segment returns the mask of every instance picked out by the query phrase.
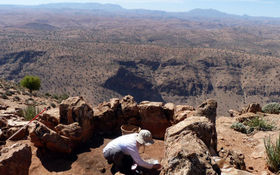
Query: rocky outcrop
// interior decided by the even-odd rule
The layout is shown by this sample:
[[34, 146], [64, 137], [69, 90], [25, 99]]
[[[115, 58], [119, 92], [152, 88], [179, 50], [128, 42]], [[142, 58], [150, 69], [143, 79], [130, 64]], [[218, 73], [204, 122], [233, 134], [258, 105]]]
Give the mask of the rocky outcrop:
[[60, 123], [66, 125], [71, 124], [75, 122], [78, 122], [82, 129], [82, 142], [84, 142], [88, 141], [91, 137], [93, 132], [94, 126], [94, 120], [93, 111], [89, 104], [82, 98], [84, 97], [72, 97], [65, 100], [59, 105], [60, 119]]
[[60, 119], [59, 110], [58, 108], [54, 108], [50, 109], [44, 112], [43, 114], [39, 115], [40, 116], [36, 119], [45, 125], [49, 128], [53, 130], [54, 130], [54, 127], [58, 125], [60, 123]]
[[133, 97], [129, 95], [126, 96], [122, 99], [120, 103], [121, 103], [121, 113], [118, 114], [119, 117], [124, 118], [135, 117], [139, 116], [139, 114], [137, 104], [134, 100], [134, 97]]
[[216, 123], [217, 111], [216, 113], [217, 107], [217, 101], [216, 101], [212, 99], [209, 99], [205, 101], [200, 105], [199, 105], [194, 113], [194, 116], [198, 116], [199, 117], [203, 116], [209, 119], [214, 125], [211, 132], [208, 134], [211, 134], [211, 148], [209, 148], [213, 155], [215, 151], [217, 154], [217, 136], [216, 127]]
[[26, 144], [21, 143], [17, 143], [10, 146], [2, 148], [0, 151], [0, 169], [1, 175], [28, 175], [29, 173], [29, 168], [31, 164], [31, 158], [32, 156], [31, 147]]
[[68, 137], [61, 135], [45, 126], [45, 125], [37, 121], [34, 121], [35, 127], [32, 128], [30, 132], [30, 134], [31, 142], [35, 144], [33, 145], [36, 147], [45, 147], [53, 151], [58, 152], [67, 153], [71, 153], [76, 145], [72, 142], [71, 141]]
[[152, 102], [144, 101], [146, 102], [142, 102], [138, 105], [140, 120], [141, 118], [141, 128], [149, 130], [152, 134], [153, 137], [159, 139], [163, 139], [166, 131], [166, 127], [167, 128], [172, 125], [171, 124], [167, 117], [165, 115], [163, 107], [164, 106], [162, 102]]
[[189, 116], [182, 121], [173, 126], [169, 127], [166, 131], [165, 136], [165, 154], [164, 158], [162, 162], [163, 168], [160, 175], [167, 174], [186, 174], [190, 175], [203, 174], [220, 174], [220, 170], [219, 167], [211, 157], [217, 154], [217, 144], [216, 119], [216, 113], [217, 103], [215, 100], [209, 99], [204, 102], [193, 112], [193, 116]]
[[262, 112], [262, 110], [260, 104], [256, 103], [250, 103], [249, 105], [242, 107], [241, 113], [243, 114], [246, 113], [250, 112], [253, 113]]
[[185, 105], [177, 105], [175, 108], [174, 116], [173, 117], [173, 121], [175, 124], [180, 122], [181, 121], [182, 121], [188, 117], [192, 116], [195, 110], [195, 108], [191, 106]]
[[220, 171], [218, 166], [213, 160], [211, 156], [209, 148], [211, 144], [212, 131], [215, 126], [210, 120], [205, 117], [190, 117], [179, 123], [171, 127], [166, 130], [165, 141], [165, 154], [164, 158], [162, 162], [163, 168], [160, 175], [169, 174], [187, 174], [191, 175], [204, 174], [219, 174]]
[[[122, 121], [118, 120], [117, 119], [116, 111], [114, 111], [111, 107], [111, 103], [107, 103], [105, 102], [98, 105], [98, 106], [94, 108], [94, 115], [95, 121], [94, 119], [95, 125], [94, 132], [98, 134], [110, 134], [118, 132], [120, 132], [120, 128], [116, 129], [117, 127], [117, 123]], [[123, 123], [125, 123], [125, 120], [122, 120]]]

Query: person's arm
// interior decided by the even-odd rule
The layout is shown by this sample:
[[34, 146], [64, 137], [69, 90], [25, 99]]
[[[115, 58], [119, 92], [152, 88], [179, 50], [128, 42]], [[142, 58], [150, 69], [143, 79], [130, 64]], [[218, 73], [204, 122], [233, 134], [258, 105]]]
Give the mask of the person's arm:
[[150, 169], [152, 169], [154, 165], [154, 164], [149, 163], [142, 160], [138, 151], [138, 148], [135, 146], [129, 146], [128, 148], [127, 146], [127, 151], [128, 151], [130, 155], [137, 164], [138, 165], [145, 168]]

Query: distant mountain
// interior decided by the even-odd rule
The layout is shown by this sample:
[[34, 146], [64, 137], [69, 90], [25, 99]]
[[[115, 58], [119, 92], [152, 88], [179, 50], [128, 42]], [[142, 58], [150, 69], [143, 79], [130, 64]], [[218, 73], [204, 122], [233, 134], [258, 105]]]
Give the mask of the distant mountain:
[[43, 8], [57, 8], [55, 9], [61, 8], [78, 9], [91, 9], [108, 10], [125, 10], [119, 5], [113, 4], [109, 4], [91, 3], [52, 3], [48, 4], [44, 4], [36, 6], [36, 7]]

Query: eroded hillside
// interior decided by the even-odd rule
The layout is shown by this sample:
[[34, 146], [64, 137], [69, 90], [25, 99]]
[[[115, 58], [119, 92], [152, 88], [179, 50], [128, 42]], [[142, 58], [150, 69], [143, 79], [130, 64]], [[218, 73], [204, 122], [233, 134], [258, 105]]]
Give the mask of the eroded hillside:
[[[121, 97], [128, 94], [132, 95], [137, 102], [144, 101], [157, 101], [172, 102], [176, 104], [184, 103], [196, 106], [209, 97], [218, 100], [218, 115], [225, 115], [228, 109], [240, 109], [245, 104], [256, 101], [262, 105], [272, 101], [279, 102], [279, 71], [280, 42], [279, 38], [280, 28], [276, 25], [251, 27], [247, 25], [232, 26], [214, 27], [218, 23], [209, 21], [198, 21], [178, 19], [139, 18], [139, 19], [118, 17], [114, 18], [90, 15], [86, 16], [77, 14], [72, 16], [62, 15], [54, 21], [51, 15], [48, 20], [43, 14], [41, 21], [39, 15], [34, 19], [25, 19], [19, 22], [12, 19], [13, 23], [0, 28], [0, 77], [17, 83], [27, 74], [39, 76], [42, 82], [41, 91], [60, 94], [66, 93], [72, 96], [83, 95], [93, 106], [114, 97]], [[82, 21], [84, 25], [74, 24], [70, 18]], [[23, 12], [14, 15], [33, 14], [31, 13]]]

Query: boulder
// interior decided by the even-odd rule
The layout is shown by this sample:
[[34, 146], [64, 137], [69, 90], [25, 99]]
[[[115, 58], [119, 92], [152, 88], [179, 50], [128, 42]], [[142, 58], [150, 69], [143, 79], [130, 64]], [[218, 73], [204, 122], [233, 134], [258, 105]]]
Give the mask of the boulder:
[[54, 130], [54, 127], [58, 125], [60, 123], [60, 119], [59, 110], [58, 108], [52, 108], [39, 115], [39, 118], [38, 116], [37, 120], [45, 125], [49, 128], [53, 130]]
[[195, 108], [191, 106], [185, 105], [177, 105], [175, 108], [173, 120], [174, 124], [179, 123], [181, 121], [182, 121], [188, 117], [192, 116], [195, 110]]
[[242, 107], [241, 113], [243, 114], [246, 113], [250, 112], [253, 113], [262, 112], [262, 110], [260, 104], [253, 102], [255, 103], [250, 103], [249, 105]]
[[[117, 125], [119, 124], [117, 123], [122, 121], [117, 119], [117, 117], [116, 112], [111, 108], [111, 104], [105, 102], [100, 104], [94, 109], [95, 127], [96, 125], [94, 132], [100, 134], [111, 134], [116, 132], [120, 132], [120, 128], [121, 124]], [[125, 123], [125, 120], [121, 120], [124, 122], [122, 123]]]
[[121, 105], [121, 112], [119, 113], [118, 114], [119, 117], [122, 118], [136, 117], [140, 115], [139, 114], [137, 104], [134, 100], [134, 97], [130, 96], [132, 95], [128, 95], [126, 96], [122, 99], [120, 103]]
[[217, 101], [212, 99], [209, 99], [205, 101], [200, 105], [196, 108], [196, 110], [193, 115], [196, 116], [204, 116], [210, 119], [214, 124], [216, 123], [217, 109]]
[[212, 158], [210, 152], [209, 147], [211, 142], [211, 138], [214, 125], [210, 120], [204, 117], [190, 117], [179, 123], [171, 127], [166, 130], [165, 139], [165, 153], [162, 163], [163, 168], [160, 174], [162, 175], [167, 174], [185, 174], [192, 175], [203, 174], [207, 174], [212, 175], [221, 173], [219, 167]]
[[28, 175], [29, 173], [29, 168], [31, 164], [31, 159], [32, 155], [31, 148], [29, 145], [21, 143], [16, 143], [12, 145], [7, 147], [2, 148], [0, 152], [0, 169], [1, 175]]
[[65, 100], [59, 105], [60, 115], [60, 123], [66, 125], [71, 124], [75, 122], [78, 122], [82, 129], [82, 142], [86, 142], [87, 141], [91, 138], [93, 132], [94, 126], [94, 120], [93, 111], [89, 104], [81, 96], [79, 97], [71, 97]]
[[141, 128], [149, 130], [152, 134], [153, 137], [159, 139], [163, 139], [166, 131], [166, 127], [167, 128], [172, 125], [165, 115], [162, 102], [152, 102], [144, 101], [146, 102], [142, 102], [138, 105], [140, 120], [141, 118]]
[[110, 108], [117, 112], [117, 111], [120, 106], [120, 102], [119, 98], [114, 98], [110, 99]]
[[212, 154], [214, 155], [214, 152], [217, 153], [217, 135], [216, 128], [217, 106], [217, 101], [212, 99], [205, 100], [202, 104], [197, 107], [193, 114], [193, 116], [195, 116], [199, 117], [203, 116], [209, 119], [214, 125], [214, 127], [211, 133], [212, 134], [211, 143], [211, 148], [208, 149], [210, 149]]
[[35, 126], [30, 130], [30, 134], [31, 142], [34, 143], [34, 146], [39, 148], [40, 147], [45, 147], [49, 149], [50, 150], [63, 153], [71, 153], [76, 145], [76, 143], [71, 142], [71, 141], [68, 137], [61, 135], [60, 135], [56, 132], [50, 129], [43, 124], [37, 121], [34, 121]]
[[82, 137], [82, 128], [78, 125], [80, 124], [76, 122], [74, 123], [73, 123], [69, 125], [60, 124], [56, 126], [54, 127], [56, 128], [54, 128], [57, 133], [64, 136], [68, 137], [71, 141], [71, 143], [79, 143], [81, 141]]

